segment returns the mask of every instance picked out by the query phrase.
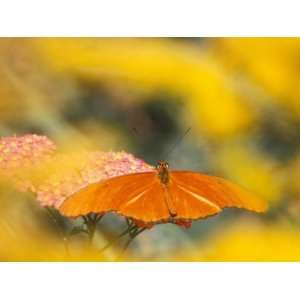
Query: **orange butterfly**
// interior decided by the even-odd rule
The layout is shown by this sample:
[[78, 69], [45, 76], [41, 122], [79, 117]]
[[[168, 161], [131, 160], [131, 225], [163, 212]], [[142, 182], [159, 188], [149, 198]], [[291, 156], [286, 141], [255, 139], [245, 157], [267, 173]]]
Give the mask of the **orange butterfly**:
[[155, 170], [149, 172], [137, 173], [115, 177], [107, 180], [92, 184], [82, 189], [65, 200], [59, 208], [60, 212], [65, 215], [71, 217], [75, 217], [92, 213], [104, 213], [112, 211], [130, 218], [147, 223], [172, 222], [183, 220], [195, 220], [216, 214], [226, 207], [235, 207], [242, 208], [258, 212], [262, 212], [267, 209], [267, 205], [258, 198], [236, 185], [230, 182], [218, 177], [206, 175], [198, 172], [186, 171], [169, 171], [168, 163], [164, 161], [159, 161]]

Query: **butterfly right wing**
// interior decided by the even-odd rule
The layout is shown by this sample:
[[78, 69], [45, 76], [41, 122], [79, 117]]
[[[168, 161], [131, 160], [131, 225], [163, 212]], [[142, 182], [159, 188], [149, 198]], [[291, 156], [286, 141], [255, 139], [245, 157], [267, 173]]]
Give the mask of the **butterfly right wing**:
[[175, 219], [188, 220], [195, 220], [216, 214], [220, 212], [221, 208], [215, 203], [211, 201], [207, 198], [192, 189], [183, 182], [177, 182], [172, 173], [170, 182], [167, 188], [172, 203], [176, 214], [174, 217]]
[[198, 172], [182, 171], [171, 171], [171, 182], [169, 190], [175, 207], [179, 216], [188, 219], [196, 219], [205, 217], [219, 212], [222, 208], [231, 207], [243, 208], [257, 212], [264, 212], [267, 208], [266, 203], [254, 195], [239, 186], [221, 178], [204, 174]]

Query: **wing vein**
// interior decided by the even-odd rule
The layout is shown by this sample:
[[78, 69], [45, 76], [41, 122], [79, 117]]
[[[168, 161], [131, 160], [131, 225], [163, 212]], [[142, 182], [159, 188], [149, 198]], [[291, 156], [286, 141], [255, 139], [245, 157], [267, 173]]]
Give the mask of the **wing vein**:
[[140, 193], [135, 196], [129, 201], [124, 205], [123, 206], [122, 208], [124, 208], [130, 205], [131, 204], [132, 204], [141, 198], [144, 194], [148, 192], [152, 187], [150, 187], [145, 190], [140, 192]]
[[177, 183], [177, 187], [180, 189], [184, 191], [198, 200], [211, 206], [212, 207], [216, 208], [216, 209], [220, 210], [220, 207], [206, 198], [189, 190], [182, 186], [178, 184]]

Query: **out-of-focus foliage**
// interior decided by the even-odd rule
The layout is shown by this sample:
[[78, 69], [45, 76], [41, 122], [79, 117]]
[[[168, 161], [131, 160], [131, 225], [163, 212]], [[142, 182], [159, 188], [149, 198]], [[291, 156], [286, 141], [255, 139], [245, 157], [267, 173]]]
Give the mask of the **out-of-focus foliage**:
[[[300, 192], [299, 178], [300, 172], [300, 94], [299, 83], [300, 39], [231, 38], [163, 39], [144, 39], [49, 38], [43, 39], [0, 39], [0, 137], [31, 133], [49, 136], [66, 155], [72, 152], [123, 150], [134, 154], [151, 164], [155, 164], [157, 160], [168, 158], [171, 167], [197, 170], [228, 178], [269, 201], [270, 209], [266, 215], [254, 215], [236, 210], [223, 213], [216, 217], [194, 223], [191, 229], [183, 229], [173, 225], [156, 226], [139, 237], [129, 250], [129, 259], [140, 260], [300, 260], [299, 242]], [[31, 260], [108, 259], [119, 250], [117, 246], [104, 257], [94, 253], [82, 253], [86, 237], [72, 238], [71, 245], [75, 252], [71, 258], [65, 256], [60, 234], [55, 225], [31, 195], [17, 192], [3, 179], [0, 191], [1, 220], [0, 224], [1, 240], [0, 260]], [[94, 244], [101, 246], [122, 230], [123, 220], [114, 216], [105, 216], [98, 228]], [[87, 157], [73, 159], [61, 162], [45, 171], [46, 178], [52, 169], [64, 169], [64, 165], [83, 163]], [[169, 156], [165, 155], [186, 129], [191, 126], [192, 130]]]

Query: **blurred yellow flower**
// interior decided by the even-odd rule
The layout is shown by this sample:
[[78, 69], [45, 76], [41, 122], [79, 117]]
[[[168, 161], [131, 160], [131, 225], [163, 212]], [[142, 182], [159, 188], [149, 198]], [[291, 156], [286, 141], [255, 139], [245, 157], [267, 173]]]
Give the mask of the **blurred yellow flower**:
[[215, 166], [223, 173], [225, 177], [237, 183], [260, 196], [268, 202], [275, 202], [280, 201], [285, 188], [284, 171], [275, 161], [259, 152], [237, 142], [233, 143], [229, 142], [219, 146], [215, 159]]
[[239, 220], [227, 229], [222, 231], [218, 231], [216, 235], [209, 238], [209, 240], [196, 247], [179, 255], [176, 260], [200, 261], [300, 261], [300, 230], [292, 227], [286, 224], [263, 225], [263, 223], [256, 223], [252, 220]]
[[[232, 72], [238, 72], [239, 77], [244, 76], [250, 80], [255, 85], [263, 87], [263, 92], [272, 97], [272, 101], [283, 107], [290, 113], [300, 119], [300, 100], [299, 79], [300, 73], [298, 65], [300, 58], [300, 38], [225, 38], [223, 39], [215, 39], [215, 50], [216, 59], [223, 61], [225, 66], [229, 66]], [[270, 97], [263, 97], [259, 100], [266, 99], [270, 100]]]
[[187, 47], [171, 40], [157, 39], [121, 39], [114, 38], [98, 39], [71, 38], [67, 39], [39, 39], [33, 41], [44, 62], [57, 71], [74, 74], [74, 76], [80, 76], [90, 80], [99, 80], [110, 83], [112, 89], [115, 85], [122, 84], [147, 93], [157, 90], [164, 90], [171, 94], [181, 97], [186, 105], [188, 117], [192, 115], [196, 127], [202, 132], [219, 136], [231, 135], [248, 127], [254, 117], [254, 112], [228, 85], [224, 71], [209, 55], [205, 50], [199, 47]]
[[286, 169], [287, 167], [287, 172], [289, 179], [287, 183], [288, 185], [288, 189], [292, 195], [295, 201], [297, 198], [299, 203], [300, 201], [300, 179], [299, 181], [300, 173], [300, 156], [299, 154], [287, 164]]

